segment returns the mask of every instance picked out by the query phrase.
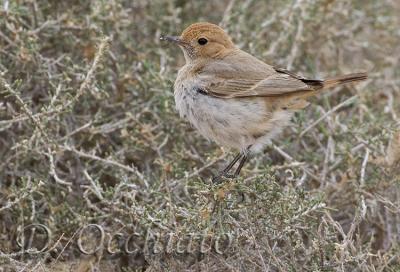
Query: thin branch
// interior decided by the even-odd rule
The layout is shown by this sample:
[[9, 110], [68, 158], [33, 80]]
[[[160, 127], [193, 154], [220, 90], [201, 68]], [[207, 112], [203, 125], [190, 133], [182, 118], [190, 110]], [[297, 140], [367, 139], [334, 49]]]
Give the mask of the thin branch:
[[341, 108], [346, 106], [352, 103], [356, 100], [357, 100], [357, 95], [355, 95], [347, 99], [341, 103], [337, 105], [333, 108], [327, 112], [322, 116], [305, 129], [302, 131], [299, 137], [301, 138], [302, 137], [310, 130], [318, 124], [327, 117], [333, 113]]

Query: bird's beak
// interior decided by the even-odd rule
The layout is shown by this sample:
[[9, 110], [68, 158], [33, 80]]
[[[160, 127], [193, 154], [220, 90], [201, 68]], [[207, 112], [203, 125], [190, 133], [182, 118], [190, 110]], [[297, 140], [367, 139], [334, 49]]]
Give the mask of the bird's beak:
[[166, 41], [178, 44], [178, 45], [182, 45], [187, 44], [178, 36], [166, 36], [162, 35], [159, 40]]

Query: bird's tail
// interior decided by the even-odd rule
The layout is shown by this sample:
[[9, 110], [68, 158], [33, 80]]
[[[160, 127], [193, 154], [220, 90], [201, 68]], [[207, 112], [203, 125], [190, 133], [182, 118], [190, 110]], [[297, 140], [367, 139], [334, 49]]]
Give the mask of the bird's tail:
[[323, 87], [324, 89], [334, 87], [338, 85], [347, 83], [351, 82], [355, 82], [365, 80], [367, 79], [367, 74], [365, 73], [354, 73], [352, 74], [351, 74], [340, 76], [335, 77], [328, 79], [322, 81]]
[[301, 109], [308, 105], [308, 103], [305, 99], [309, 97], [317, 95], [320, 91], [329, 88], [334, 87], [338, 85], [347, 83], [361, 81], [367, 79], [367, 73], [353, 73], [348, 75], [338, 76], [324, 80], [304, 79], [300, 79], [305, 83], [313, 88], [313, 91], [300, 92], [300, 93], [294, 95], [297, 99], [295, 103], [288, 108], [295, 109]]

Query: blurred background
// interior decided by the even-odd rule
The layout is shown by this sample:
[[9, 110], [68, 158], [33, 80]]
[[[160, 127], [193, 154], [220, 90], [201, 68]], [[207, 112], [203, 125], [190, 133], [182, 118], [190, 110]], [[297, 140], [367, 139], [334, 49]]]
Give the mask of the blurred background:
[[[0, 0], [0, 267], [12, 271], [379, 271], [400, 271], [400, 132], [400, 2], [395, 0], [356, 0], [234, 1], [134, 0], [86, 1]], [[218, 186], [210, 184], [210, 176], [224, 165], [234, 154], [205, 140], [175, 112], [172, 86], [178, 70], [185, 62], [181, 50], [158, 41], [161, 34], [178, 35], [189, 23], [206, 21], [222, 25], [240, 48], [275, 66], [286, 68], [306, 77], [321, 78], [352, 72], [367, 71], [370, 78], [363, 83], [336, 88], [314, 99], [312, 105], [295, 115], [292, 126], [262, 154], [252, 159], [238, 179]], [[103, 249], [86, 256], [77, 247], [77, 233], [87, 224], [98, 224], [110, 236], [120, 233], [125, 238], [135, 233], [137, 245], [145, 244], [147, 230], [164, 237], [172, 233], [175, 240], [190, 234], [232, 235], [233, 241], [221, 255], [213, 249], [209, 252], [141, 251], [135, 254], [109, 254]], [[29, 224], [44, 224], [52, 234], [48, 249], [40, 250], [44, 238], [33, 234], [23, 243], [16, 242]], [[99, 235], [93, 232], [84, 242], [93, 246]], [[110, 248], [121, 248], [123, 240], [113, 239]]]

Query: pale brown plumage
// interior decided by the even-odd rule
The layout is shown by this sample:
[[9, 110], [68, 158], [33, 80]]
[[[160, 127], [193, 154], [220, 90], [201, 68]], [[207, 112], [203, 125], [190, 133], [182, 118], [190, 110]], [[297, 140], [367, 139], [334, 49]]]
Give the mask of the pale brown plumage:
[[356, 73], [325, 80], [314, 80], [303, 78], [283, 69], [275, 68], [238, 49], [230, 51], [223, 59], [218, 59], [211, 64], [204, 65], [198, 62], [198, 67], [192, 68], [201, 76], [212, 78], [205, 87], [206, 91], [213, 96], [223, 98], [246, 97], [269, 97], [291, 95], [297, 93], [302, 97], [306, 92], [308, 95], [317, 94], [314, 92], [325, 88], [332, 87], [339, 84], [366, 79], [366, 73]]
[[217, 180], [226, 175], [239, 158], [243, 159], [234, 175], [238, 174], [246, 159], [248, 153], [259, 151], [288, 124], [293, 111], [304, 108], [308, 103], [305, 99], [329, 87], [344, 83], [363, 80], [368, 76], [364, 73], [356, 73], [324, 80], [307, 79], [296, 75], [284, 69], [279, 69], [265, 63], [236, 47], [229, 36], [218, 26], [210, 23], [196, 23], [185, 29], [179, 37], [162, 37], [162, 39], [174, 42], [182, 48], [187, 63], [179, 72], [175, 84], [175, 99], [178, 111], [184, 116], [206, 137], [226, 146], [241, 150], [241, 154], [218, 176]]

